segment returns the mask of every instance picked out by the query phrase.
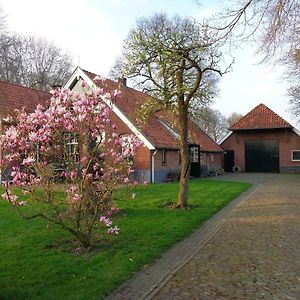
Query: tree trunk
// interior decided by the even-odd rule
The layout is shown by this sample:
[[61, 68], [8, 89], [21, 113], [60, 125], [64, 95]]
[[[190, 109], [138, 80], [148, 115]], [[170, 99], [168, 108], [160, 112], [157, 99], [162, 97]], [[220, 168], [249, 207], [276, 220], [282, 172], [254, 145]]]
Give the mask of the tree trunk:
[[179, 109], [179, 123], [180, 133], [179, 142], [181, 162], [180, 188], [177, 205], [178, 208], [187, 208], [188, 206], [189, 179], [190, 167], [190, 162], [188, 142], [188, 106], [183, 103]]

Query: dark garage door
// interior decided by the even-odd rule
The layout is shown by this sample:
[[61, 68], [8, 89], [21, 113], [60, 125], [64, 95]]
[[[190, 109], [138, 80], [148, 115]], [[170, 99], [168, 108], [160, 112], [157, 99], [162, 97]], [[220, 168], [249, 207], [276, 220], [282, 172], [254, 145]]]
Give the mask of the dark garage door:
[[264, 141], [249, 141], [245, 142], [245, 166], [246, 172], [275, 172], [273, 173], [279, 172], [279, 145], [278, 141], [270, 140], [266, 140]]

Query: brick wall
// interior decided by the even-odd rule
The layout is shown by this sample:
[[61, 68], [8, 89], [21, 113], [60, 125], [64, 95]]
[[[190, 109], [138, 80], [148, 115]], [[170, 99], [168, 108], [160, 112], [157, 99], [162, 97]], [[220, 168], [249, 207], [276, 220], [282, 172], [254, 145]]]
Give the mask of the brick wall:
[[201, 154], [201, 165], [204, 165], [208, 167], [209, 168], [222, 168], [223, 164], [223, 153], [204, 152], [203, 152]]
[[134, 159], [134, 168], [140, 170], [148, 169], [149, 171], [151, 168], [151, 162], [150, 151], [147, 147], [143, 147], [143, 145], [134, 156], [133, 161]]
[[170, 172], [180, 172], [181, 167], [179, 163], [180, 159], [179, 158], [179, 154], [178, 150], [165, 150], [166, 162], [162, 163], [163, 150], [158, 150], [154, 156], [154, 172], [155, 182], [165, 182], [167, 181], [167, 177]]

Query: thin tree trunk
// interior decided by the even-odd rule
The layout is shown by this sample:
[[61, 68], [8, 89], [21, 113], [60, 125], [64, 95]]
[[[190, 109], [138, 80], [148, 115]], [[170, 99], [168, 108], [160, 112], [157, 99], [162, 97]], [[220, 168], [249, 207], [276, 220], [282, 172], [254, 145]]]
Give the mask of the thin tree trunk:
[[187, 208], [188, 206], [189, 179], [190, 167], [189, 157], [188, 136], [188, 109], [187, 105], [183, 104], [182, 105], [179, 110], [179, 120], [180, 134], [179, 141], [181, 161], [181, 165], [180, 186], [180, 190], [178, 196], [177, 208]]

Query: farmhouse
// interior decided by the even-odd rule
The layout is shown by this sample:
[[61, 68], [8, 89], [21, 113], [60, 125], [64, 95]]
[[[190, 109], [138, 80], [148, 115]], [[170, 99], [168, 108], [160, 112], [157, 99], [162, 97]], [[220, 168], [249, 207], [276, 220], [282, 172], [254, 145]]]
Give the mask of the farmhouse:
[[[180, 158], [178, 144], [178, 132], [174, 118], [169, 115], [157, 114], [150, 117], [146, 125], [139, 126], [135, 114], [137, 109], [143, 105], [150, 96], [131, 88], [126, 85], [126, 80], [122, 79], [117, 82], [107, 79], [101, 83], [92, 81], [97, 75], [77, 67], [64, 87], [80, 93], [84, 92], [81, 82], [84, 81], [86, 85], [85, 89], [94, 89], [101, 87], [109, 91], [116, 89], [121, 90], [121, 96], [113, 103], [104, 99], [104, 101], [113, 109], [112, 119], [117, 126], [119, 134], [124, 137], [132, 133], [140, 138], [144, 145], [133, 158], [133, 164], [135, 172], [135, 176], [150, 182], [163, 182], [180, 171]], [[190, 121], [189, 141], [191, 169], [191, 176], [198, 177], [210, 170], [213, 170], [221, 167], [223, 158], [223, 150], [207, 135], [197, 126]]]
[[221, 141], [220, 145], [225, 152], [224, 157], [224, 170], [228, 172], [235, 171], [258, 172], [265, 172], [300, 173], [300, 132], [285, 120], [263, 104], [260, 104], [239, 120], [230, 127], [231, 132]]

